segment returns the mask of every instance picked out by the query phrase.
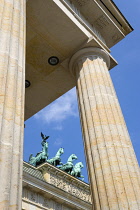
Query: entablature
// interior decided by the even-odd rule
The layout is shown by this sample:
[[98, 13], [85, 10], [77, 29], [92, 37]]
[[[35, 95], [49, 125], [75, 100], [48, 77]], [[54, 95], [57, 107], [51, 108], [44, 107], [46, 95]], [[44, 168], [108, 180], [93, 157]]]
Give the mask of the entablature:
[[[53, 0], [49, 1], [43, 0], [27, 0], [27, 19], [26, 23], [27, 27], [26, 52], [26, 80], [30, 80], [31, 86], [26, 90], [25, 101], [25, 119], [27, 119], [48, 105], [52, 102], [75, 86], [76, 86], [76, 81], [72, 76], [69, 70], [68, 65], [70, 59], [75, 53], [81, 49], [89, 47], [101, 48], [110, 56], [110, 70], [117, 65], [116, 61], [110, 54], [110, 48], [125, 37], [129, 33], [133, 30], [132, 28], [112, 1], [90, 0]], [[55, 56], [59, 58], [59, 64], [55, 66], [49, 65], [48, 60], [51, 56]]]
[[64, 204], [68, 206], [72, 209], [80, 209], [82, 210], [91, 209], [91, 198], [89, 186], [88, 184], [64, 172], [56, 167], [53, 166], [48, 163], [45, 163], [37, 167], [37, 168], [25, 162], [24, 161], [23, 168], [23, 201], [29, 203], [29, 202], [33, 205], [37, 204], [42, 205], [40, 201], [39, 200], [39, 195], [43, 196], [44, 200], [54, 200], [54, 201], [64, 205]]

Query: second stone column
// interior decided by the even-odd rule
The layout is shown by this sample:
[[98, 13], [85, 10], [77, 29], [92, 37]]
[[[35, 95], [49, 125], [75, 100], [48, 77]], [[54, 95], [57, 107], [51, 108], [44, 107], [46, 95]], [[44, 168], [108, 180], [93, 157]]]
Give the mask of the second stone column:
[[24, 106], [25, 84], [25, 30], [26, 26], [25, 22], [26, 16], [26, 0], [0, 0], [0, 210], [22, 210], [22, 177], [23, 155], [23, 140], [24, 118]]
[[76, 53], [71, 59], [70, 64], [70, 68], [77, 80], [77, 91], [79, 103], [79, 107], [83, 136], [89, 176], [92, 196], [93, 198], [93, 209], [140, 209], [140, 189], [139, 168], [131, 142], [120, 107], [108, 70], [110, 60], [108, 55], [101, 49], [97, 48], [84, 48]]

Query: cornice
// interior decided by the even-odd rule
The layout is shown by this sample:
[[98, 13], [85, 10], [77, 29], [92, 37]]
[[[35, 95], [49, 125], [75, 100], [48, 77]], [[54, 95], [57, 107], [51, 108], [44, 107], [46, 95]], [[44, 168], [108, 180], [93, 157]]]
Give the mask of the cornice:
[[60, 200], [64, 200], [64, 198], [71, 199], [68, 201], [67, 199], [67, 202], [75, 201], [75, 205], [78, 205], [79, 201], [78, 200], [84, 204], [82, 205], [91, 205], [91, 199], [89, 185], [78, 179], [57, 168], [53, 166], [48, 163], [45, 163], [37, 167], [37, 168], [25, 162], [24, 161], [23, 167], [24, 165], [23, 174], [23, 185], [24, 187], [35, 188], [42, 191], [43, 192], [48, 194], [49, 196], [59, 198]]

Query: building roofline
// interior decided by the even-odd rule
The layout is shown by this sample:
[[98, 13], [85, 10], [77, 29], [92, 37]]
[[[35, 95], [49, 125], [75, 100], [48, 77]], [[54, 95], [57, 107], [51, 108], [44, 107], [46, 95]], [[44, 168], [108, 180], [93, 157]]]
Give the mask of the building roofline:
[[97, 0], [95, 1], [103, 5], [108, 11], [112, 16], [125, 31], [125, 35], [126, 35], [133, 31], [134, 30], [130, 23], [127, 20], [122, 13], [113, 0], [107, 1], [109, 0]]
[[[131, 26], [131, 25], [127, 20], [120, 10], [117, 6], [113, 0], [110, 0], [115, 8], [116, 8], [123, 18], [127, 24], [128, 24], [132, 31], [135, 29]], [[99, 0], [101, 1], [103, 0]]]

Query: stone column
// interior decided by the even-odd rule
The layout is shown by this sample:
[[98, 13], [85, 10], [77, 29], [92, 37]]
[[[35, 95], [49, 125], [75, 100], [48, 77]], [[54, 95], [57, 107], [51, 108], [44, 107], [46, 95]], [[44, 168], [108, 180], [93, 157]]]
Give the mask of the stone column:
[[77, 80], [77, 92], [78, 96], [82, 130], [83, 134], [85, 151], [87, 162], [90, 183], [93, 200], [93, 209], [112, 209], [110, 210], [127, 209], [136, 210], [140, 209], [140, 177], [139, 168], [128, 132], [112, 82], [108, 71], [110, 59], [108, 55], [102, 50], [98, 48], [94, 48], [85, 48], [77, 52], [71, 59], [70, 64], [70, 68]]
[[23, 143], [23, 136], [24, 114], [24, 102], [25, 80], [25, 0], [0, 0], [0, 209], [3, 210], [15, 209], [21, 210], [22, 188], [22, 169]]

